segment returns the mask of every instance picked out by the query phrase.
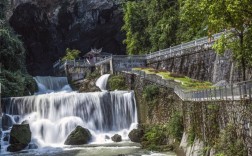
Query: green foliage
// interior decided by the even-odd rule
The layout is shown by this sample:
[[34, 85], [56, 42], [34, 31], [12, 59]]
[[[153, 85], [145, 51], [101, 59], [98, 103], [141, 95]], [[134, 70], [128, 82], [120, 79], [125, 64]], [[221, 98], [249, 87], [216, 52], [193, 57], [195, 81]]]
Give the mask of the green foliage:
[[74, 49], [72, 50], [68, 48], [66, 50], [66, 54], [62, 59], [62, 61], [70, 60], [74, 60], [75, 59], [79, 56], [80, 52], [81, 51]]
[[127, 50], [128, 54], [144, 54], [153, 51], [166, 48], [172, 45], [176, 44], [176, 34], [177, 28], [179, 21], [178, 14], [179, 16], [178, 7], [178, 2], [173, 0], [145, 0], [141, 1], [128, 1], [124, 6], [124, 21], [125, 23], [122, 29], [126, 31], [126, 39], [124, 42], [127, 46]]
[[155, 85], [149, 85], [145, 86], [145, 87], [143, 91], [143, 98], [147, 101], [151, 101], [155, 100], [155, 99], [159, 94], [159, 87]]
[[232, 156], [243, 156], [247, 155], [247, 151], [246, 148], [243, 143], [242, 138], [237, 135], [236, 128], [234, 125], [230, 124], [228, 124], [225, 129], [221, 131], [220, 136], [215, 146], [215, 148], [217, 152], [219, 155]]
[[236, 60], [242, 68], [243, 74], [243, 80], [246, 80], [246, 70], [247, 66], [251, 64], [252, 53], [251, 52], [252, 48], [251, 44], [252, 40], [251, 30], [252, 22], [251, 1], [230, 0], [220, 1], [210, 1], [186, 0], [182, 1], [181, 18], [184, 20], [194, 29], [197, 30], [198, 28], [207, 30], [209, 36], [224, 30], [233, 30], [231, 31], [226, 31], [224, 35], [215, 44], [214, 48], [219, 54], [223, 54], [225, 50], [229, 49], [232, 51], [234, 60]]
[[0, 45], [1, 67], [0, 79], [2, 95], [3, 97], [18, 96], [22, 96], [32, 94], [37, 90], [36, 88], [36, 84], [33, 78], [29, 75], [27, 73], [25, 65], [25, 54], [26, 56], [25, 50], [23, 44], [18, 37], [12, 30], [9, 26], [5, 20], [5, 14], [8, 8], [8, 1], [6, 0], [1, 0], [0, 5]]
[[0, 3], [0, 21], [3, 19], [5, 19], [5, 14], [7, 10], [8, 0], [1, 0]]
[[25, 61], [25, 51], [23, 45], [23, 44], [18, 38], [9, 28], [5, 27], [4, 28], [0, 28], [0, 53], [2, 66], [7, 70], [14, 71], [21, 69], [23, 72], [25, 69], [24, 63]]
[[177, 140], [179, 142], [181, 141], [183, 134], [184, 127], [183, 124], [183, 117], [181, 113], [177, 112], [175, 112], [172, 116], [168, 123], [168, 131], [170, 135], [171, 136]]
[[96, 79], [100, 77], [101, 76], [98, 70], [95, 70], [95, 71], [88, 74], [86, 78], [92, 80], [92, 79]]
[[146, 127], [145, 130], [145, 134], [142, 140], [143, 149], [144, 148], [151, 150], [163, 151], [164, 150], [171, 150], [172, 147], [171, 146], [167, 146], [168, 142], [168, 137], [169, 131], [167, 125], [151, 125], [153, 126]]
[[122, 75], [111, 75], [109, 78], [108, 83], [110, 90], [126, 90], [127, 88], [126, 84], [126, 80], [124, 76]]
[[191, 126], [188, 131], [188, 141], [189, 145], [192, 145], [194, 142], [196, 136], [195, 131], [193, 127], [194, 126]]
[[32, 77], [27, 74], [24, 74], [20, 71], [13, 72], [5, 70], [2, 70], [1, 75], [0, 84], [1, 82], [2, 96], [4, 97], [17, 96], [21, 96], [33, 94], [37, 89], [37, 86], [35, 81]]

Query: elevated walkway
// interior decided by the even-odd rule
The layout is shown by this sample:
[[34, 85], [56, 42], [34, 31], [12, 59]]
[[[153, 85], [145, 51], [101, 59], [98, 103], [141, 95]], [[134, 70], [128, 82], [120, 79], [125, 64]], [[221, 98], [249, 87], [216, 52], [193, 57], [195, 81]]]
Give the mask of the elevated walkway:
[[139, 76], [144, 79], [162, 87], [172, 88], [177, 95], [184, 101], [210, 101], [233, 100], [231, 101], [240, 100], [248, 100], [252, 101], [252, 80], [236, 83], [226, 86], [219, 87], [215, 87], [210, 89], [205, 89], [194, 91], [188, 91], [182, 88], [180, 84], [180, 83], [170, 80], [162, 79], [162, 77], [152, 74], [147, 74], [143, 71], [123, 71], [123, 73], [134, 74]]

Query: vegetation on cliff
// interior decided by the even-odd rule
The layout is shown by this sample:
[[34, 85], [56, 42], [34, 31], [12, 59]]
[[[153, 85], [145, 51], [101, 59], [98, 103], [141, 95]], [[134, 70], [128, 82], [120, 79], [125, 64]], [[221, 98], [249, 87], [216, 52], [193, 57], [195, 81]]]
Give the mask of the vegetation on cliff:
[[225, 50], [232, 50], [233, 58], [241, 66], [244, 82], [246, 79], [246, 69], [252, 65], [252, 52], [251, 54], [252, 46], [252, 12], [251, 1], [230, 0], [222, 1], [209, 1], [187, 0], [169, 0], [167, 1], [147, 0], [141, 1], [130, 1], [125, 4], [124, 11], [124, 24], [123, 28], [126, 32], [126, 37], [125, 42], [127, 46], [127, 50], [128, 54], [143, 54], [159, 50], [197, 38], [208, 35], [210, 41], [213, 34], [221, 32], [225, 32], [221, 38], [217, 41], [213, 47], [218, 54], [223, 54]]
[[179, 83], [181, 86], [183, 88], [187, 90], [198, 90], [202, 89], [211, 88], [213, 87], [212, 83], [211, 83], [207, 81], [201, 81], [193, 79], [190, 78], [181, 74], [176, 73], [172, 73], [168, 71], [164, 70], [156, 70], [152, 68], [135, 68], [132, 70], [138, 70], [143, 71], [147, 74], [154, 74], [159, 76], [163, 78], [164, 79], [168, 80], [172, 80]]
[[5, 20], [5, 13], [7, 9], [7, 1], [1, 1], [0, 4], [0, 42], [1, 68], [0, 79], [2, 94], [3, 97], [16, 96], [20, 96], [32, 94], [36, 89], [36, 84], [32, 77], [27, 73], [25, 65], [25, 57], [26, 55], [25, 50], [23, 44], [19, 39], [14, 33]]
[[127, 90], [126, 80], [124, 76], [122, 75], [111, 75], [108, 80], [109, 90]]

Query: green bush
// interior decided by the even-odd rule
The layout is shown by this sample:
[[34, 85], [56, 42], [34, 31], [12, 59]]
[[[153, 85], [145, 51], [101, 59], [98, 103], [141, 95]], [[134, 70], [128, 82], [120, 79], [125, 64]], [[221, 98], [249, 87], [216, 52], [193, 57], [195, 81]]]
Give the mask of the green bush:
[[191, 126], [188, 131], [188, 141], [189, 145], [192, 145], [194, 142], [196, 136], [194, 128]]
[[147, 101], [153, 101], [159, 94], [159, 87], [155, 85], [149, 85], [145, 87], [143, 93], [143, 98]]
[[168, 123], [168, 130], [170, 135], [172, 136], [179, 142], [181, 141], [183, 134], [184, 127], [183, 124], [183, 117], [181, 113], [177, 112], [175, 112], [172, 116]]
[[74, 49], [72, 50], [68, 48], [66, 50], [66, 54], [62, 59], [62, 61], [70, 60], [74, 60], [75, 59], [79, 56], [80, 52], [81, 51]]
[[[168, 147], [166, 146], [169, 142], [168, 141], [168, 136], [169, 132], [168, 127], [167, 125], [153, 125], [145, 128], [145, 134], [142, 140], [143, 149], [144, 148], [151, 150], [157, 150], [159, 151], [166, 150], [162, 147]], [[167, 148], [169, 148], [170, 151], [170, 147]]]
[[98, 70], [94, 70], [96, 71], [90, 73], [90, 74], [87, 75], [86, 79], [90, 79], [90, 80], [99, 78], [101, 76]]
[[247, 151], [246, 148], [243, 143], [241, 137], [240, 138], [237, 134], [235, 125], [229, 124], [228, 124], [224, 130], [222, 130], [215, 146], [215, 148], [217, 152], [219, 155], [232, 156], [243, 156], [247, 155]]
[[109, 89], [112, 90], [127, 90], [126, 82], [126, 78], [122, 75], [111, 75], [108, 81]]
[[24, 74], [20, 71], [13, 72], [5, 70], [2, 70], [0, 81], [1, 85], [2, 96], [4, 97], [21, 96], [33, 94], [37, 89], [37, 86], [35, 81], [30, 75], [26, 74]]

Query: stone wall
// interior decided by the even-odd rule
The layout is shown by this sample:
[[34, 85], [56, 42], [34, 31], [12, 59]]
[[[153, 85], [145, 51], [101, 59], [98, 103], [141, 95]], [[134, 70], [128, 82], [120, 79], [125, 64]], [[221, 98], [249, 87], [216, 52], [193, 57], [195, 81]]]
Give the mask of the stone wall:
[[[232, 81], [237, 82], [242, 80], [242, 76], [241, 71], [237, 66], [237, 64], [233, 61], [232, 60], [231, 52], [230, 51], [226, 51], [224, 55], [222, 56], [216, 54], [214, 50], [207, 48], [208, 49], [202, 48], [198, 51], [195, 51], [195, 48], [188, 49], [189, 52], [190, 50], [190, 54], [186, 53], [186, 54], [178, 57], [174, 57], [158, 62], [148, 63], [148, 66], [157, 69], [165, 69], [172, 72], [184, 74], [185, 75], [195, 79], [213, 82], [215, 83], [224, 80], [228, 82]], [[248, 69], [247, 74], [247, 79], [252, 79], [252, 69]]]
[[145, 86], [153, 84], [154, 83], [145, 80], [133, 74], [125, 74], [126, 80], [128, 82], [126, 82], [130, 89], [134, 90], [135, 92], [137, 104], [138, 108], [139, 120], [140, 123], [149, 124], [160, 124], [167, 123], [174, 111], [181, 111], [182, 106], [182, 102], [178, 96], [173, 92], [173, 89], [161, 87], [159, 89], [159, 94], [157, 98], [155, 99], [158, 99], [155, 104], [153, 108], [150, 109], [150, 107], [147, 103], [147, 102], [143, 97], [143, 91]]
[[[226, 132], [227, 134], [231, 133], [230, 137], [236, 136], [237, 138], [241, 140], [244, 147], [245, 155], [252, 155], [252, 129], [251, 124], [252, 120], [252, 101], [243, 100], [239, 101], [215, 101], [209, 102], [181, 101], [179, 97], [174, 93], [172, 89], [159, 87], [160, 91], [153, 109], [149, 109], [148, 102], [143, 99], [143, 91], [146, 85], [153, 84], [135, 75], [129, 74], [125, 74], [127, 84], [131, 90], [134, 88], [138, 107], [139, 121], [141, 123], [154, 125], [168, 123], [171, 118], [172, 113], [175, 111], [181, 111], [183, 115], [184, 133], [180, 146], [184, 151], [187, 156], [205, 155], [210, 156], [216, 154], [216, 148], [218, 149], [221, 143], [221, 138], [223, 138], [223, 132], [228, 131], [227, 128], [229, 124], [235, 127], [235, 132]], [[232, 144], [229, 141], [226, 146], [228, 147], [228, 143]]]

